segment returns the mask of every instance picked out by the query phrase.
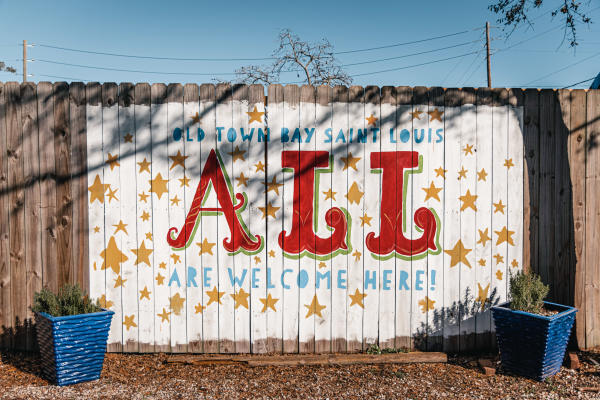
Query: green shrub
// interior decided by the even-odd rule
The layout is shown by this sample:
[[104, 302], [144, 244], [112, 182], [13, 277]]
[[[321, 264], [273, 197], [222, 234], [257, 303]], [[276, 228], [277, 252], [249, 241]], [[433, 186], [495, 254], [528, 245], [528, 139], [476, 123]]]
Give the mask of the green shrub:
[[510, 309], [539, 314], [543, 306], [543, 301], [549, 291], [549, 286], [544, 284], [539, 276], [534, 274], [518, 272], [518, 273], [510, 277]]
[[92, 313], [101, 311], [99, 304], [94, 304], [88, 296], [82, 291], [78, 284], [74, 285], [66, 285], [60, 288], [57, 295], [47, 288], [43, 288], [40, 292], [34, 294], [34, 304], [32, 308], [33, 312], [44, 312], [54, 317]]

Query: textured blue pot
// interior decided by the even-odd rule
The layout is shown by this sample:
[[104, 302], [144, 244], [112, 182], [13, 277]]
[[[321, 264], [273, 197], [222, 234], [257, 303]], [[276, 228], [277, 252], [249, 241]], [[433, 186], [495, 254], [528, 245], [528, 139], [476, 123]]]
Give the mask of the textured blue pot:
[[542, 380], [559, 372], [563, 361], [566, 348], [577, 310], [576, 308], [548, 302], [544, 302], [546, 309], [559, 311], [559, 313], [549, 317], [510, 309], [508, 302], [497, 306], [491, 307], [495, 326], [497, 340], [503, 369], [519, 375], [538, 380]]
[[107, 343], [109, 329], [114, 311], [103, 310], [101, 312], [68, 316], [54, 317], [44, 313], [36, 313], [37, 337], [41, 355], [42, 372], [45, 378], [54, 383], [61, 386], [99, 379], [102, 369]]

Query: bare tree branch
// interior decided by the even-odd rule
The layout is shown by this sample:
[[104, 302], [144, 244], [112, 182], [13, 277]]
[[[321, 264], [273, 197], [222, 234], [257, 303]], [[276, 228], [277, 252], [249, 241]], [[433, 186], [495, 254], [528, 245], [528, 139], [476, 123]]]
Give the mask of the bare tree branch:
[[[530, 12], [535, 9], [539, 9], [543, 5], [545, 0], [495, 0], [488, 8], [500, 17], [496, 21], [507, 27], [512, 26], [514, 31], [518, 26], [524, 23], [531, 25]], [[582, 3], [575, 0], [561, 0], [560, 5], [551, 11], [552, 17], [560, 16], [564, 23], [564, 32], [563, 41], [568, 37], [571, 47], [577, 46], [577, 27], [579, 23], [590, 24], [591, 20], [582, 9]], [[587, 7], [590, 4], [588, 0]]]
[[10, 66], [7, 66], [4, 62], [0, 62], [0, 71], [5, 71], [11, 73], [16, 73], [16, 69]]
[[341, 67], [333, 54], [333, 46], [325, 39], [319, 42], [311, 43], [302, 40], [294, 33], [287, 29], [281, 31], [279, 35], [279, 47], [272, 52], [275, 60], [271, 65], [258, 66], [254, 65], [244, 66], [236, 71], [240, 83], [257, 83], [270, 84], [279, 82], [282, 72], [296, 72], [296, 76], [303, 80], [299, 83], [306, 83], [310, 85], [348, 85], [352, 84], [352, 79]]

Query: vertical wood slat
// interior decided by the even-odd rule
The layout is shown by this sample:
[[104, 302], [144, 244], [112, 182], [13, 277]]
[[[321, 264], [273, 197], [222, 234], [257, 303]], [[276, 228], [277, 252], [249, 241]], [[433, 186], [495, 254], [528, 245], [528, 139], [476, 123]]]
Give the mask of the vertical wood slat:
[[540, 156], [539, 93], [537, 89], [526, 89], [524, 95], [524, 147], [526, 167], [523, 184], [524, 190], [523, 219], [524, 219], [523, 232], [523, 268], [532, 272], [539, 273], [539, 179]]
[[554, 125], [555, 98], [552, 90], [542, 90], [540, 93], [540, 164], [539, 187], [539, 230], [540, 234], [539, 241], [539, 266], [538, 272], [544, 282], [550, 284], [550, 292], [548, 298], [552, 301], [555, 297], [555, 282], [552, 282], [554, 264], [552, 259], [554, 250], [554, 231], [555, 203], [554, 192], [555, 182], [554, 177], [555, 147], [554, 142], [555, 138]]
[[571, 286], [572, 280], [570, 275], [572, 259], [572, 211], [572, 202], [571, 183], [569, 169], [568, 142], [570, 131], [570, 90], [563, 89], [555, 92], [556, 97], [555, 106], [555, 122], [554, 131], [555, 137], [554, 144], [555, 158], [554, 167], [555, 185], [553, 194], [555, 209], [561, 211], [555, 216], [554, 235], [555, 239], [553, 260], [554, 270], [551, 279], [555, 284], [555, 301], [561, 304], [572, 305], [572, 291]]
[[[58, 288], [57, 261], [57, 251], [56, 184], [54, 142], [54, 93], [52, 84], [47, 82], [39, 82], [37, 88], [38, 126], [39, 135], [40, 175], [41, 209], [40, 213], [42, 241], [41, 248], [43, 285], [56, 293]], [[83, 239], [87, 247], [87, 229]], [[84, 271], [89, 271], [87, 262], [84, 266]], [[84, 186], [88, 182], [84, 175]], [[84, 206], [87, 214], [87, 200]], [[84, 195], [87, 196], [87, 187]]]
[[579, 310], [576, 316], [575, 329], [578, 348], [586, 348], [586, 334], [585, 325], [587, 312], [586, 307], [585, 289], [586, 251], [585, 233], [586, 221], [586, 200], [585, 185], [587, 140], [586, 135], [587, 121], [586, 117], [587, 113], [586, 90], [572, 90], [571, 95], [570, 132], [569, 141], [569, 164], [573, 196], [572, 200], [573, 214], [573, 241], [575, 262], [573, 264], [571, 273], [574, 280], [574, 289], [573, 298], [574, 306]]
[[58, 274], [58, 287], [68, 283], [73, 283], [74, 276], [72, 254], [72, 210], [71, 175], [70, 148], [69, 103], [69, 86], [64, 82], [54, 83], [55, 100], [54, 105], [54, 140], [55, 162], [55, 171], [57, 178], [56, 196], [57, 218], [57, 252]]
[[6, 150], [8, 157], [8, 175], [10, 226], [9, 231], [10, 255], [10, 277], [12, 316], [10, 336], [12, 334], [12, 346], [19, 351], [25, 349], [26, 341], [24, 322], [27, 317], [25, 263], [25, 228], [24, 197], [23, 144], [21, 126], [21, 96], [19, 83], [11, 82], [5, 85], [7, 134]]
[[10, 255], [9, 226], [10, 222], [9, 213], [10, 202], [9, 195], [9, 185], [8, 164], [9, 154], [7, 144], [7, 110], [6, 105], [7, 101], [6, 92], [6, 85], [0, 83], [0, 348], [12, 348], [11, 337], [12, 320], [11, 259]]
[[70, 152], [71, 156], [70, 163], [72, 199], [72, 244], [73, 282], [78, 283], [85, 292], [89, 294], [89, 243], [87, 239], [88, 233], [87, 168], [87, 147], [86, 136], [87, 126], [85, 85], [80, 82], [73, 82], [69, 87], [70, 94], [69, 99], [70, 137]]
[[38, 127], [37, 102], [36, 87], [34, 83], [29, 82], [21, 85], [21, 112], [23, 135], [23, 159], [25, 194], [25, 249], [26, 287], [27, 317], [25, 325], [27, 329], [26, 348], [33, 349], [36, 343], [34, 338], [35, 334], [32, 324], [34, 316], [30, 307], [33, 302], [34, 293], [39, 291], [42, 286], [42, 271], [40, 223], [40, 201], [39, 168]]
[[600, 257], [600, 248], [598, 244], [600, 240], [600, 198], [598, 194], [600, 190], [600, 148], [596, 142], [600, 136], [600, 90], [590, 90], [587, 94], [587, 154], [586, 177], [586, 204], [585, 241], [586, 245], [585, 256], [585, 272], [584, 283], [586, 311], [585, 315], [586, 349], [600, 345], [600, 265], [598, 261]]

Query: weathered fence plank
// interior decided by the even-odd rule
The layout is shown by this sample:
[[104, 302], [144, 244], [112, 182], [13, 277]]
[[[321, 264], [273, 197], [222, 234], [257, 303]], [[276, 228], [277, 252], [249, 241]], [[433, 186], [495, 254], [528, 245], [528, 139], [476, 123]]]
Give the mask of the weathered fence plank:
[[6, 91], [7, 85], [0, 83], [0, 149], [7, 149], [0, 151], [0, 345], [3, 349], [13, 347], [12, 338], [13, 321], [12, 312], [11, 264], [10, 221], [10, 200], [9, 196], [10, 190], [8, 168], [8, 160], [10, 156], [7, 145], [7, 100]]
[[[37, 95], [36, 85], [30, 82], [21, 85], [21, 112], [23, 135], [23, 160], [25, 193], [25, 236], [26, 294], [26, 304], [32, 304], [34, 293], [40, 291], [42, 286], [41, 232], [40, 209], [39, 163]], [[35, 348], [35, 333], [32, 325], [34, 316], [31, 308], [27, 306], [27, 314], [26, 325], [27, 329], [26, 348]]]

